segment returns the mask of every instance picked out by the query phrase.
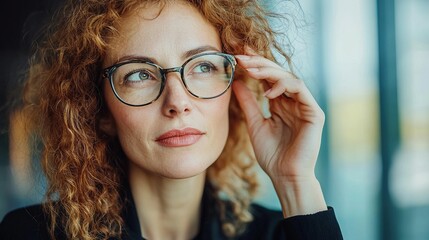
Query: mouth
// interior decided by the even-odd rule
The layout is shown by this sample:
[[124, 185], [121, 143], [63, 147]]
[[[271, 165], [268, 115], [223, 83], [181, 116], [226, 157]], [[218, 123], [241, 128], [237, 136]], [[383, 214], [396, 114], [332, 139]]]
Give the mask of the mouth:
[[180, 130], [175, 129], [164, 133], [156, 138], [155, 141], [159, 144], [166, 147], [179, 147], [192, 145], [197, 142], [199, 141], [199, 140], [205, 133], [197, 129], [193, 128], [187, 128]]

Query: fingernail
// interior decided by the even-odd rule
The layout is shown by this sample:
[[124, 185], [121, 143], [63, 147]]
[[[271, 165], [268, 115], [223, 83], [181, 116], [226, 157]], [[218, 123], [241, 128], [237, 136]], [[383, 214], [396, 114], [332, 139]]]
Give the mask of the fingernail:
[[249, 56], [245, 55], [235, 55], [235, 57], [241, 60], [248, 60], [251, 58]]
[[259, 68], [247, 68], [246, 70], [249, 72], [258, 72], [259, 70]]

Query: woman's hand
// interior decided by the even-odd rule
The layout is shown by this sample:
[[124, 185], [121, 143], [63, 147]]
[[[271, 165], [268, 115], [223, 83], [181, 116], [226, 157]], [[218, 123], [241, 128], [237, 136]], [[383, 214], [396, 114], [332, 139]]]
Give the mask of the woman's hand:
[[233, 82], [233, 90], [245, 115], [252, 144], [258, 161], [263, 170], [268, 174], [272, 181], [279, 197], [285, 217], [312, 213], [327, 209], [319, 183], [314, 174], [315, 166], [320, 147], [322, 131], [324, 123], [324, 114], [303, 82], [277, 64], [265, 58], [254, 53], [250, 49], [246, 55], [237, 55], [238, 64], [247, 71], [250, 77], [263, 81], [268, 90], [264, 94], [269, 100], [271, 117], [265, 119], [255, 97], [245, 84], [239, 81]]

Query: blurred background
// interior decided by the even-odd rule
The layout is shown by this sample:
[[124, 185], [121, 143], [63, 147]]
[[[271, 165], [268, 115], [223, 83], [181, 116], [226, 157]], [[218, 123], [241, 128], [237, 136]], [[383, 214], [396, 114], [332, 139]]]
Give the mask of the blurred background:
[[[322, 148], [318, 162], [317, 173], [329, 205], [334, 207], [345, 238], [352, 240], [418, 240], [429, 239], [429, 26], [429, 0], [302, 0], [298, 3], [291, 1], [265, 0], [267, 7], [282, 13], [290, 13], [296, 19], [287, 26], [287, 34], [294, 49], [293, 54], [294, 68], [298, 75], [305, 80], [325, 112], [327, 117]], [[23, 118], [10, 108], [1, 106], [0, 114], [0, 219], [13, 208], [40, 202], [43, 198], [45, 182], [36, 158], [32, 157], [25, 147], [28, 141], [24, 136]], [[53, 0], [10, 0], [2, 5], [1, 11], [2, 33], [0, 39], [0, 102], [4, 103], [17, 92], [25, 72], [29, 47], [37, 36], [34, 30], [53, 9]], [[271, 208], [279, 208], [279, 203], [268, 180], [261, 174], [263, 184], [257, 201]], [[275, 22], [281, 29], [284, 25]]]

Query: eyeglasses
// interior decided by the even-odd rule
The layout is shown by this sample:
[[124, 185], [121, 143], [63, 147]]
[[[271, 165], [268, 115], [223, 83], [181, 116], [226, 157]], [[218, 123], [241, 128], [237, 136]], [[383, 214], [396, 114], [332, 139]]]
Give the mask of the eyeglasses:
[[111, 87], [116, 97], [125, 104], [132, 106], [142, 106], [150, 104], [159, 98], [165, 86], [166, 80], [166, 74], [172, 72], [179, 72], [183, 83], [188, 92], [195, 97], [203, 99], [209, 99], [219, 97], [227, 91], [232, 82], [236, 64], [236, 60], [232, 55], [218, 52], [211, 52], [196, 55], [185, 61], [181, 67], [176, 67], [164, 69], [158, 65], [148, 61], [136, 59], [121, 62], [104, 69], [103, 73], [103, 77], [109, 79]]

